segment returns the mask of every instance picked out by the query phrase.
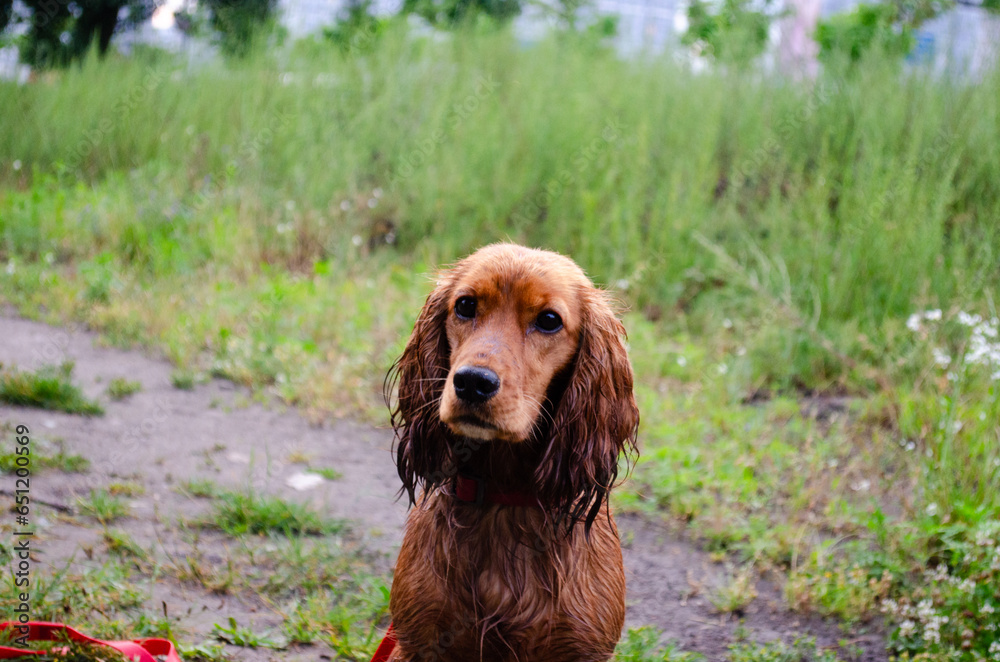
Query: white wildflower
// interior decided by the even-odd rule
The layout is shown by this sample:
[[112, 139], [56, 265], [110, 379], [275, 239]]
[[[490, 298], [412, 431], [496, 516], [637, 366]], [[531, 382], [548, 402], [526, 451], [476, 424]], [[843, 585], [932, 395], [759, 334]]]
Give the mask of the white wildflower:
[[6, 267], [5, 271], [7, 275], [13, 275], [15, 272], [15, 263], [13, 259], [10, 259]]
[[724, 375], [728, 373], [728, 367], [725, 363], [721, 363], [717, 365], [717, 371], [720, 375]]
[[907, 619], [902, 622], [899, 627], [899, 635], [904, 638], [910, 636], [914, 633], [916, 628], [916, 624], [914, 621]]
[[919, 313], [914, 313], [909, 316], [906, 323], [907, 328], [913, 332], [918, 332], [921, 328], [921, 317]]
[[[1000, 641], [995, 641], [991, 643], [988, 651], [994, 660], [1000, 660]], [[995, 623], [993, 628], [990, 629], [995, 629]]]
[[14, 170], [17, 171], [21, 170], [22, 166], [22, 162], [18, 159], [19, 160], [14, 160], [12, 164]]
[[975, 581], [971, 578], [967, 578], [959, 583], [958, 588], [962, 591], [970, 594], [974, 593], [977, 585]]
[[926, 506], [925, 511], [928, 516], [934, 516], [938, 511], [938, 506], [935, 502], [931, 502]]
[[977, 326], [983, 319], [978, 315], [974, 314], [970, 314], [960, 310], [957, 317], [960, 324], [971, 327]]
[[[923, 599], [917, 606], [917, 615], [920, 621], [925, 622], [936, 616], [931, 599]], [[936, 577], [940, 577], [942, 572], [943, 565], [939, 565]], [[944, 577], [947, 577], [947, 571], [945, 568], [944, 573]]]
[[624, 279], [618, 279], [615, 284], [616, 288], [622, 290], [627, 290], [630, 284], [628, 280], [623, 278]]
[[980, 613], [984, 615], [989, 615], [995, 613], [995, 609], [988, 600], [980, 609]]
[[951, 361], [951, 357], [940, 348], [935, 347], [932, 350], [933, 359], [937, 365], [941, 366], [945, 366], [949, 365]]
[[722, 323], [722, 324], [725, 329], [729, 329], [733, 328], [733, 323], [731, 319], [727, 318], [725, 318]]
[[940, 642], [940, 630], [941, 626], [949, 621], [948, 617], [939, 616], [935, 615], [929, 619], [925, 626], [924, 633], [924, 638], [927, 643], [935, 644]]
[[899, 611], [899, 607], [898, 603], [894, 600], [888, 598], [883, 600], [880, 607], [880, 611], [883, 613], [893, 615], [897, 614]]
[[992, 535], [996, 531], [995, 523], [991, 523], [983, 526], [976, 532], [975, 542], [976, 546], [983, 547], [991, 547], [996, 543]]
[[924, 319], [931, 321], [938, 321], [942, 319], [942, 313], [940, 309], [934, 309], [932, 310], [925, 311], [924, 315]]
[[676, 359], [678, 366], [683, 367], [687, 366], [687, 359], [682, 355], [678, 355], [677, 359]]
[[359, 235], [354, 235], [352, 238], [352, 244], [357, 247], [361, 246], [363, 242], [363, 238]]

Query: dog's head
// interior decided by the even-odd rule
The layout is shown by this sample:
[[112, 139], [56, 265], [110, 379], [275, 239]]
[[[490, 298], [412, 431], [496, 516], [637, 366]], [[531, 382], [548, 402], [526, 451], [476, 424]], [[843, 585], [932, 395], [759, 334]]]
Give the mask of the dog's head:
[[432, 487], [444, 481], [456, 439], [476, 440], [477, 444], [532, 444], [537, 446], [539, 460], [529, 488], [544, 501], [566, 510], [576, 519], [585, 514], [591, 522], [617, 475], [621, 452], [634, 453], [639, 414], [632, 394], [633, 375], [622, 340], [624, 332], [603, 291], [597, 289], [575, 263], [559, 254], [508, 244], [495, 244], [481, 249], [442, 273], [419, 316], [410, 339], [394, 370], [400, 384], [393, 422], [398, 437], [397, 468], [412, 502], [416, 486]]

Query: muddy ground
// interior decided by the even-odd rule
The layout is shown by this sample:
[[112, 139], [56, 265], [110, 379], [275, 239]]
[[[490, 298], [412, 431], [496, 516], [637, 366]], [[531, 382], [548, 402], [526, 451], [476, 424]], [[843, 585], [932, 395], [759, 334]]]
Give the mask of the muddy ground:
[[[35, 435], [63, 438], [67, 451], [89, 458], [91, 468], [83, 474], [39, 473], [31, 483], [32, 500], [71, 505], [92, 488], [127, 479], [142, 481], [147, 492], [132, 501], [132, 517], [116, 524], [157, 555], [183, 556], [191, 551], [173, 523], [196, 515], [206, 505], [174, 489], [179, 481], [202, 477], [237, 490], [250, 484], [254, 490], [310, 503], [331, 516], [352, 519], [364, 545], [381, 554], [382, 563], [390, 567], [399, 544], [407, 507], [395, 498], [399, 485], [390, 451], [392, 431], [342, 419], [314, 426], [293, 409], [252, 402], [245, 390], [218, 379], [185, 392], [171, 385], [172, 366], [162, 359], [100, 346], [96, 334], [23, 320], [8, 311], [0, 313], [0, 362], [27, 370], [68, 360], [75, 361], [74, 381], [106, 408], [105, 416], [89, 418], [47, 411], [0, 406], [0, 422], [28, 425]], [[628, 626], [655, 625], [684, 649], [702, 652], [711, 660], [722, 659], [741, 624], [757, 642], [811, 635], [825, 648], [846, 640], [861, 650], [860, 660], [886, 660], [881, 638], [876, 634], [845, 631], [835, 622], [788, 612], [778, 588], [763, 579], [757, 583], [758, 596], [740, 618], [717, 613], [707, 595], [728, 578], [725, 566], [714, 562], [673, 525], [631, 515], [619, 517], [628, 576]], [[263, 630], [276, 627], [281, 617], [252, 598], [215, 595], [195, 586], [163, 578], [157, 582], [149, 602], [159, 610], [161, 601], [189, 633], [208, 636], [214, 623], [225, 623], [229, 616]], [[38, 505], [40, 565], [60, 567], [72, 556], [77, 564], [101, 564], [101, 526], [84, 518], [57, 517], [55, 510]], [[330, 660], [328, 649], [314, 646], [281, 651], [233, 649], [234, 660]], [[314, 466], [334, 467], [343, 476], [302, 492], [289, 485], [289, 479], [303, 469], [289, 458], [306, 455]], [[139, 381], [143, 390], [121, 402], [110, 401], [105, 392], [108, 382], [117, 376]], [[226, 538], [208, 536], [199, 543], [205, 559], [222, 559]]]

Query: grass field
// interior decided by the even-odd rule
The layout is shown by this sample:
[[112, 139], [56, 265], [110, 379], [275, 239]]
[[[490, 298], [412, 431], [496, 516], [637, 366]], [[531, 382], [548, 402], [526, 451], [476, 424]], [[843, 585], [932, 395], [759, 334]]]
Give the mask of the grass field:
[[[0, 83], [0, 297], [30, 317], [86, 321], [114, 345], [154, 347], [176, 363], [178, 387], [217, 374], [299, 406], [314, 418], [349, 415], [385, 422], [378, 390], [427, 293], [433, 269], [488, 242], [507, 239], [568, 253], [623, 302], [642, 413], [642, 458], [618, 505], [682, 520], [708, 548], [740, 558], [747, 572], [777, 571], [792, 605], [858, 623], [887, 619], [890, 648], [903, 659], [1000, 660], [1000, 404], [1000, 347], [996, 305], [1000, 260], [1000, 76], [972, 84], [936, 80], [878, 60], [827, 73], [807, 86], [744, 70], [694, 74], [658, 58], [623, 61], [593, 42], [564, 35], [528, 48], [501, 31], [423, 39], [393, 25], [372, 50], [353, 54], [309, 42], [235, 66], [188, 67], [155, 52], [85, 64], [22, 88]], [[738, 583], [724, 604], [741, 604]]]

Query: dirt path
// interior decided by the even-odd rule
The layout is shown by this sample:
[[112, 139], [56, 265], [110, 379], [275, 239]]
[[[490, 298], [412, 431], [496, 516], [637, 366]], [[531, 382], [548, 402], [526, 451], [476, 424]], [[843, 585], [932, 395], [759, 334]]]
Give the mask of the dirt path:
[[[400, 541], [406, 507], [395, 499], [398, 482], [390, 453], [391, 431], [342, 420], [316, 427], [292, 410], [252, 403], [244, 391], [220, 379], [184, 392], [171, 386], [171, 365], [138, 353], [98, 347], [93, 333], [56, 328], [7, 315], [0, 317], [0, 362], [27, 370], [68, 360], [75, 361], [74, 381], [106, 407], [104, 417], [85, 418], [47, 411], [0, 406], [0, 423], [26, 424], [37, 434], [64, 439], [67, 450], [90, 459], [90, 470], [83, 474], [41, 473], [32, 483], [32, 499], [70, 504], [93, 488], [130, 478], [144, 482], [147, 492], [132, 502], [133, 516], [121, 526], [142, 544], [163, 554], [183, 555], [187, 550], [172, 525], [206, 507], [173, 489], [178, 481], [201, 477], [235, 489], [249, 483], [253, 490], [311, 503], [330, 515], [354, 520], [365, 545], [384, 554], [384, 563], [390, 564]], [[706, 597], [709, 589], [725, 581], [725, 569], [665, 526], [631, 516], [619, 518], [628, 573], [628, 625], [656, 625], [685, 649], [702, 652], [711, 660], [722, 659], [740, 624], [735, 618], [717, 615]], [[861, 660], [886, 660], [878, 635], [845, 632], [833, 623], [787, 612], [779, 591], [763, 580], [757, 587], [759, 597], [746, 609], [742, 625], [757, 642], [811, 635], [824, 647], [848, 639], [861, 649]], [[222, 597], [169, 580], [159, 580], [150, 599], [154, 606], [164, 602], [170, 614], [182, 614], [182, 625], [194, 633], [209, 634], [213, 624], [231, 616], [259, 627], [273, 627], [280, 619], [264, 605], [247, 603], [242, 598]], [[53, 516], [41, 523], [41, 563], [59, 567], [72, 556], [78, 564], [100, 564], [85, 551], [100, 547], [100, 526]], [[308, 455], [313, 466], [334, 467], [343, 476], [302, 492], [291, 487], [288, 480], [303, 468], [289, 459]], [[235, 660], [317, 660], [327, 653], [316, 646], [281, 652], [238, 650]], [[118, 376], [141, 382], [142, 390], [123, 402], [110, 402], [104, 392], [109, 381]], [[208, 558], [225, 543], [221, 540], [207, 540]]]

